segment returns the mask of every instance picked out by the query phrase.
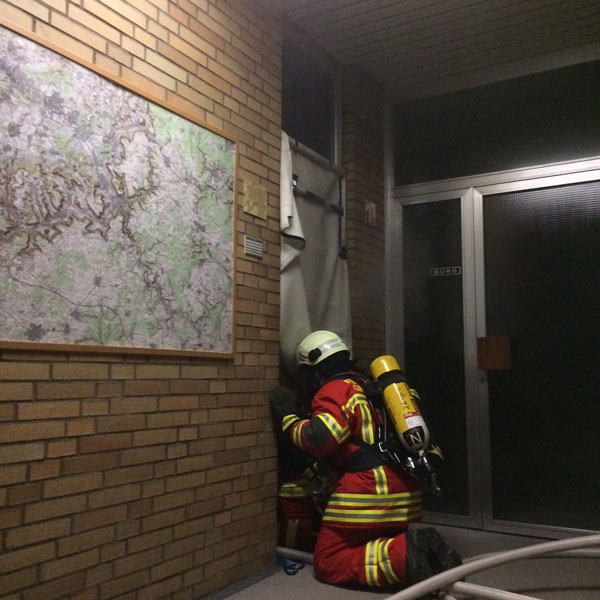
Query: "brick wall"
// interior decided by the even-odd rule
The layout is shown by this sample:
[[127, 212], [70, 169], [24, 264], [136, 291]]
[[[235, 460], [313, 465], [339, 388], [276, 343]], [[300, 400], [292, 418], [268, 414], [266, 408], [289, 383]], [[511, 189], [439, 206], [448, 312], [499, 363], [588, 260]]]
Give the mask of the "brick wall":
[[[342, 162], [347, 174], [346, 185], [346, 197], [347, 217], [346, 227], [353, 335], [353, 352], [359, 359], [359, 366], [368, 367], [370, 360], [385, 352], [385, 219], [384, 140], [384, 97], [382, 88], [359, 69], [348, 68], [344, 71], [342, 121]], [[366, 202], [373, 202], [376, 210], [376, 222], [373, 226], [365, 221]]]
[[[0, 351], [0, 597], [4, 600], [109, 600], [195, 599], [273, 563], [275, 547], [275, 451], [265, 393], [278, 379], [279, 251], [278, 216], [281, 24], [274, 5], [267, 10], [251, 0], [0, 0], [0, 19], [17, 30], [31, 33], [47, 44], [230, 135], [238, 140], [236, 351], [232, 360], [58, 352]], [[268, 220], [247, 215], [239, 208], [245, 180], [261, 183], [268, 191]], [[245, 233], [261, 237], [266, 241], [263, 260], [243, 256], [242, 238]]]

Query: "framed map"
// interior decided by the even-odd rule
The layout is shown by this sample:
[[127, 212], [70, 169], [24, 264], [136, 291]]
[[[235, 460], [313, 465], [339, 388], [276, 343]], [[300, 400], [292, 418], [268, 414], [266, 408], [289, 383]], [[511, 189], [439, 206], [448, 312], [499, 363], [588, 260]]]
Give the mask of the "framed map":
[[0, 304], [0, 347], [170, 354], [231, 355], [233, 351], [234, 229], [236, 142], [182, 116], [9, 29], [0, 27]]

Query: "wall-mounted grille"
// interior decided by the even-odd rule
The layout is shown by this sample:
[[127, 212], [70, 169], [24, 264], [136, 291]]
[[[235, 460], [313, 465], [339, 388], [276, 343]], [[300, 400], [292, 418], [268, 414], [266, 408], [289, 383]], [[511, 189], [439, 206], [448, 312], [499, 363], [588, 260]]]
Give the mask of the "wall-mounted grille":
[[263, 258], [263, 240], [257, 237], [245, 235], [244, 242], [244, 251], [246, 255], [253, 256], [259, 258]]

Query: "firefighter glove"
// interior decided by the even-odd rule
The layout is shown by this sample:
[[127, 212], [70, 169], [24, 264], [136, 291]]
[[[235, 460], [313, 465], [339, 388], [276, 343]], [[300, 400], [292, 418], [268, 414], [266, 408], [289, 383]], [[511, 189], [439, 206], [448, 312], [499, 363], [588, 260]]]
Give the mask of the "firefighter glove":
[[286, 415], [295, 414], [297, 411], [297, 406], [294, 397], [290, 391], [282, 386], [278, 386], [269, 394], [269, 399], [274, 416], [280, 420]]

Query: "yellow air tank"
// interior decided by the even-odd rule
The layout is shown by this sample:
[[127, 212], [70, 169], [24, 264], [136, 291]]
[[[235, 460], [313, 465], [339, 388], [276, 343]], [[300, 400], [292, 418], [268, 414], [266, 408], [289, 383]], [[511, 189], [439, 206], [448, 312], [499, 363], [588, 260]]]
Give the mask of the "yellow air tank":
[[384, 355], [374, 359], [369, 367], [373, 377], [382, 388], [382, 396], [388, 413], [393, 422], [395, 429], [404, 448], [410, 452], [422, 453], [428, 448], [430, 439], [429, 431], [417, 405], [415, 397], [411, 393], [405, 377], [394, 356]]

